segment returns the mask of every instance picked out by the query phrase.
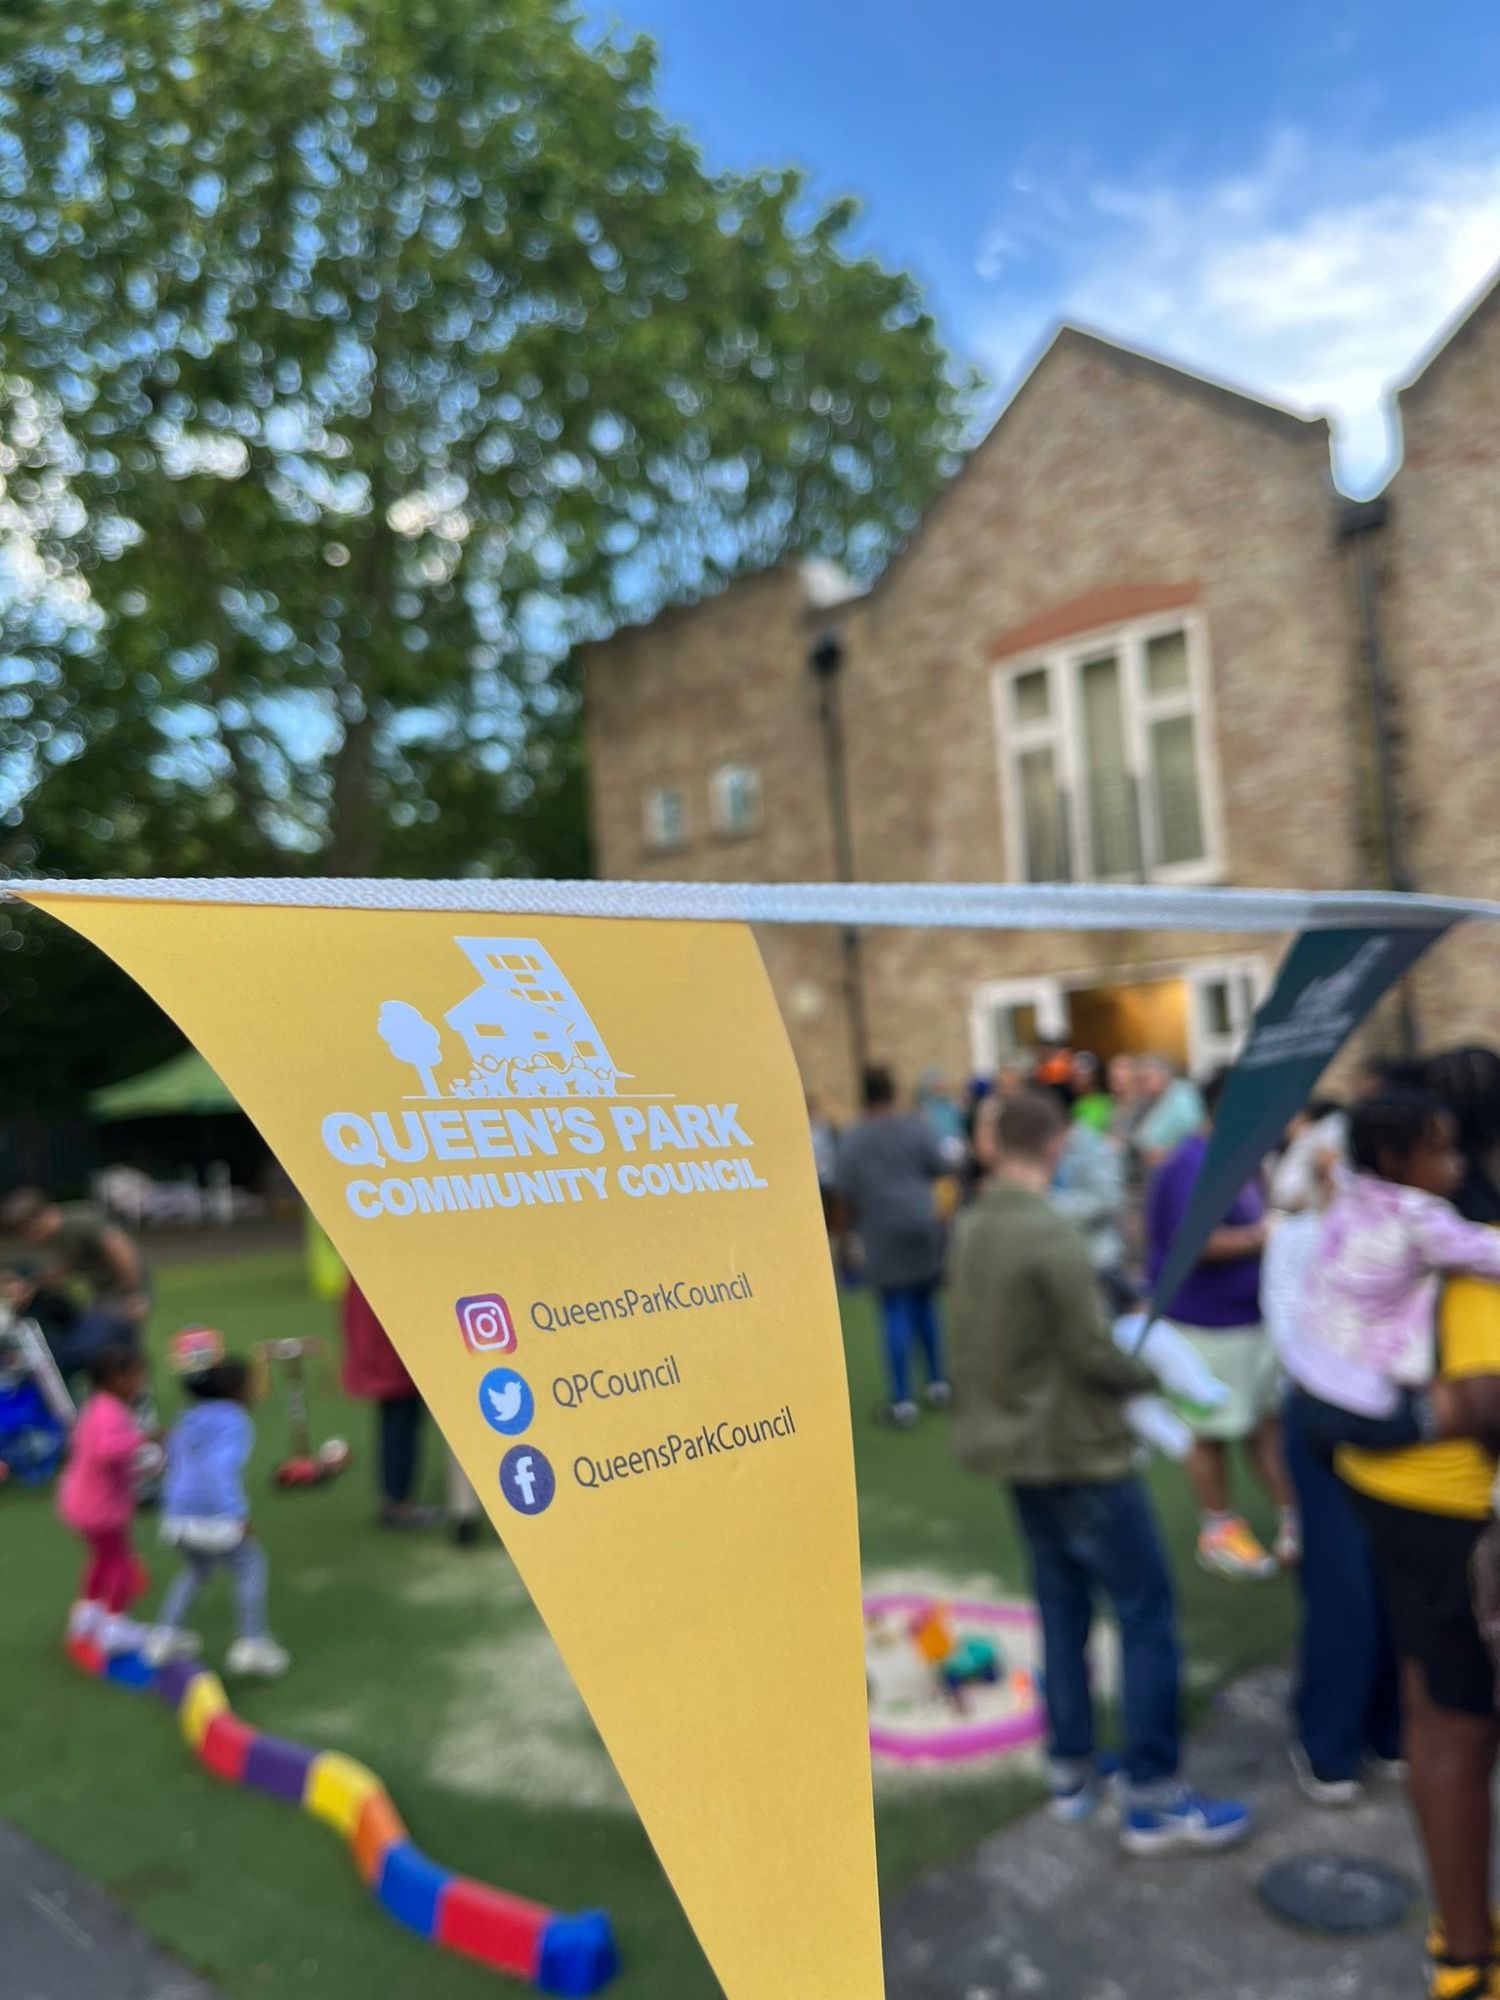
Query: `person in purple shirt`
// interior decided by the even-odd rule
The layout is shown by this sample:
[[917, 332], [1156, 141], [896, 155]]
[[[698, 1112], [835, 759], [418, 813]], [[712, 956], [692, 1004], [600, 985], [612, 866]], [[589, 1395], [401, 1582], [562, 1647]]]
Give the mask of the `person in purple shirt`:
[[[1279, 1372], [1276, 1356], [1260, 1316], [1261, 1255], [1266, 1239], [1266, 1204], [1259, 1181], [1246, 1185], [1174, 1298], [1161, 1302], [1165, 1313], [1231, 1393], [1219, 1408], [1194, 1420], [1196, 1443], [1186, 1469], [1201, 1519], [1196, 1554], [1202, 1567], [1236, 1580], [1263, 1579], [1299, 1559], [1300, 1545], [1295, 1507], [1282, 1456], [1278, 1413]], [[1180, 1142], [1159, 1168], [1149, 1187], [1146, 1220], [1148, 1279], [1155, 1284], [1188, 1206], [1208, 1148], [1211, 1122], [1226, 1079], [1220, 1075], [1203, 1092], [1209, 1122]], [[1263, 1546], [1243, 1516], [1230, 1507], [1229, 1446], [1243, 1446], [1255, 1474], [1277, 1505], [1280, 1519], [1274, 1555]]]

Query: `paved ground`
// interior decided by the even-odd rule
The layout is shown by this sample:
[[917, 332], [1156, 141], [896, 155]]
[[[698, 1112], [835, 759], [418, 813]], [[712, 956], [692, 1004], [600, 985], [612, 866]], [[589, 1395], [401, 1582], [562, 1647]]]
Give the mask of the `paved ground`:
[[1333, 1851], [1375, 1858], [1420, 1880], [1419, 1864], [1399, 1786], [1377, 1783], [1362, 1806], [1342, 1813], [1311, 1808], [1292, 1788], [1285, 1758], [1286, 1674], [1271, 1669], [1236, 1684], [1194, 1742], [1190, 1774], [1203, 1789], [1251, 1798], [1260, 1818], [1255, 1841], [1229, 1854], [1141, 1862], [1121, 1856], [1103, 1816], [1085, 1828], [1069, 1828], [1038, 1815], [998, 1834], [961, 1862], [924, 1879], [885, 1909], [890, 2000], [1210, 2000], [1416, 2000], [1422, 1993], [1422, 1913], [1418, 1907], [1404, 1928], [1351, 1942], [1317, 1938], [1282, 1925], [1258, 1902], [1253, 1885], [1271, 1863], [1289, 1855]]
[[[890, 2000], [1262, 2000], [1416, 2000], [1422, 1991], [1420, 1911], [1402, 1929], [1352, 1942], [1313, 1938], [1271, 1918], [1254, 1893], [1255, 1882], [1271, 1863], [1289, 1855], [1328, 1851], [1372, 1857], [1419, 1878], [1418, 1862], [1399, 1788], [1382, 1784], [1353, 1812], [1322, 1813], [1304, 1804], [1290, 1785], [1284, 1754], [1287, 1676], [1269, 1669], [1233, 1687], [1193, 1744], [1192, 1775], [1204, 1788], [1252, 1798], [1260, 1817], [1256, 1840], [1231, 1854], [1146, 1863], [1121, 1857], [1106, 1819], [1071, 1829], [1038, 1815], [1004, 1830], [959, 1864], [930, 1875], [885, 1909]], [[0, 1822], [0, 1951], [4, 2000], [221, 2000], [214, 1989], [156, 1949], [103, 1893]]]
[[0, 1822], [0, 1990], [7, 2000], [220, 2000], [215, 1990], [155, 1948], [102, 1891]]

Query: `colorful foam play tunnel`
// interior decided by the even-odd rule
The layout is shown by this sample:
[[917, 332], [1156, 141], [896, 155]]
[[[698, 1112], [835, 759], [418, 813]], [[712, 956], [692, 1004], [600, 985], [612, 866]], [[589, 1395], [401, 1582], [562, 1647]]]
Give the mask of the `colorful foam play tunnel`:
[[66, 1650], [74, 1663], [95, 1676], [155, 1695], [176, 1712], [184, 1738], [201, 1763], [217, 1777], [259, 1790], [296, 1805], [331, 1826], [349, 1845], [359, 1872], [389, 1916], [423, 1938], [529, 1982], [544, 1993], [580, 2000], [601, 1990], [619, 1969], [609, 1918], [601, 1911], [566, 1917], [436, 1865], [415, 1846], [379, 1778], [355, 1760], [336, 1752], [322, 1752], [255, 1730], [233, 1714], [218, 1676], [196, 1663], [174, 1662], [155, 1670], [137, 1653], [107, 1656], [91, 1641], [71, 1640]]

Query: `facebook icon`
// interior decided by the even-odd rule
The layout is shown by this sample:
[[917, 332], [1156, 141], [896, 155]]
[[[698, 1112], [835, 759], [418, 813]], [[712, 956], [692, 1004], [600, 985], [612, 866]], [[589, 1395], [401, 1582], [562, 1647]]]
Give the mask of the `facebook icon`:
[[499, 1477], [502, 1493], [509, 1504], [523, 1515], [538, 1515], [549, 1507], [555, 1495], [555, 1475], [549, 1460], [532, 1445], [513, 1447], [502, 1460]]

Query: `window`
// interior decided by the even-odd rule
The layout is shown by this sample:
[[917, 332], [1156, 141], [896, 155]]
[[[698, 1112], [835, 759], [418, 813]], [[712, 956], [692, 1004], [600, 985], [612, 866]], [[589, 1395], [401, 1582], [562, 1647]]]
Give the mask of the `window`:
[[1248, 1033], [1265, 986], [1265, 968], [1258, 959], [1245, 959], [1191, 967], [1187, 975], [1193, 1003], [1189, 1023], [1191, 1067], [1196, 1076], [1205, 1077], [1235, 1061]]
[[646, 844], [652, 851], [665, 852], [681, 848], [686, 844], [687, 832], [686, 802], [682, 792], [674, 788], [658, 788], [647, 792], [644, 801], [644, 827]]
[[761, 822], [761, 795], [759, 774], [752, 766], [729, 764], [720, 767], [713, 775], [710, 786], [711, 819], [715, 832], [727, 836], [741, 836], [757, 831]]
[[1063, 984], [1054, 979], [988, 981], [975, 992], [970, 1006], [970, 1036], [977, 1068], [989, 1072], [1005, 1062], [1029, 1060], [1039, 1038], [1067, 1037], [1070, 1016]]
[[1135, 789], [1126, 734], [1124, 705], [1125, 699], [1120, 654], [1113, 652], [1082, 661], [1077, 671], [1081, 717], [1084, 797], [1088, 851], [1095, 874], [1103, 876], [1137, 875], [1142, 871]]
[[1205, 708], [1205, 641], [1200, 622], [1177, 615], [1172, 621], [1141, 621], [1103, 639], [1069, 644], [997, 678], [997, 712], [1002, 764], [1001, 778], [1012, 879], [1036, 882], [1060, 880], [1213, 880], [1219, 872]]
[[1020, 752], [1015, 763], [1022, 821], [1027, 880], [1038, 882], [1065, 880], [1071, 876], [1067, 839], [1068, 832], [1058, 782], [1054, 752], [1050, 747]]

